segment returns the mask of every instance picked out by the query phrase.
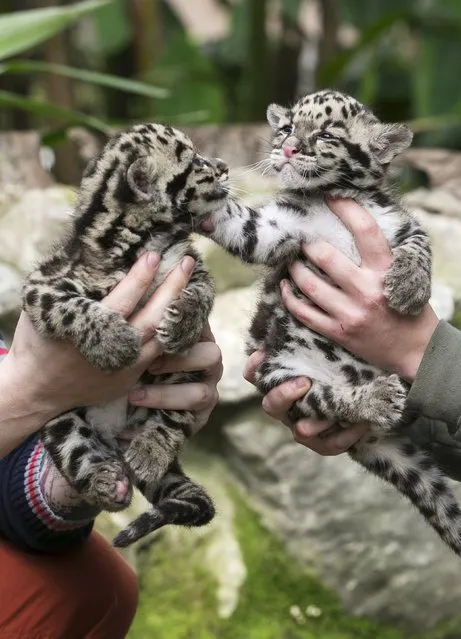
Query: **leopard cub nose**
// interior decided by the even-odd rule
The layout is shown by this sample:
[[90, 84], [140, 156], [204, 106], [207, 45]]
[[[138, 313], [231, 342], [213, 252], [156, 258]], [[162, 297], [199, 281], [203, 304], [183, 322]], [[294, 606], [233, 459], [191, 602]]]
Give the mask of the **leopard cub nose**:
[[300, 150], [293, 146], [289, 145], [284, 145], [282, 148], [283, 153], [285, 157], [290, 158], [294, 155], [299, 152], [299, 151]]

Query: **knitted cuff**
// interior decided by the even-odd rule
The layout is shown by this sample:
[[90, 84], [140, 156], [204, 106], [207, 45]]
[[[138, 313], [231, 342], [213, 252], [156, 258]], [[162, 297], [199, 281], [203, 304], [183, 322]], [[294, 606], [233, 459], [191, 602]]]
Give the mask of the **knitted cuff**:
[[46, 503], [40, 488], [40, 477], [45, 455], [42, 443], [34, 436], [0, 462], [0, 530], [8, 539], [29, 549], [46, 552], [58, 552], [85, 539], [92, 530], [92, 520], [70, 521], [53, 512]]

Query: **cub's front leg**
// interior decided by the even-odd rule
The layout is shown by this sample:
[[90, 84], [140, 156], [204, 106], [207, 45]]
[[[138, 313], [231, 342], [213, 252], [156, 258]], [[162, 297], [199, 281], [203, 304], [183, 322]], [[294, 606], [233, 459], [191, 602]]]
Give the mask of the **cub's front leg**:
[[194, 256], [197, 261], [189, 281], [181, 296], [177, 299], [166, 309], [165, 314], [156, 331], [156, 337], [164, 348], [166, 353], [180, 353], [186, 351], [199, 341], [213, 305], [215, 293], [214, 282], [205, 268], [201, 259]]
[[397, 234], [399, 243], [392, 248], [393, 263], [384, 277], [385, 295], [390, 307], [401, 314], [418, 315], [429, 300], [431, 295], [431, 275], [432, 261], [431, 250], [427, 234], [423, 231], [415, 220], [410, 219]]
[[103, 306], [100, 302], [89, 298], [85, 290], [79, 290], [74, 282], [65, 278], [55, 281], [51, 284], [38, 281], [30, 277], [25, 283], [23, 295], [23, 303], [24, 309], [38, 331], [43, 335], [71, 341], [91, 364], [103, 370], [119, 370], [132, 364], [139, 356], [141, 340], [139, 332], [134, 328], [119, 314]]
[[[140, 433], [135, 436], [125, 454], [125, 460], [139, 481], [156, 484], [165, 474], [179, 453], [189, 434], [194, 422], [194, 414], [189, 411], [154, 411], [142, 426]], [[156, 337], [167, 353], [180, 353], [186, 351], [199, 341], [211, 311], [214, 299], [214, 283], [200, 259], [196, 257], [196, 265], [187, 286], [180, 297], [169, 306], [156, 332]], [[198, 377], [193, 378], [184, 381], [198, 381]]]
[[65, 413], [48, 422], [40, 433], [43, 444], [58, 470], [79, 493], [86, 502], [101, 509], [109, 511], [117, 511], [127, 507], [130, 503], [132, 491], [131, 483], [123, 460], [114, 448], [103, 441], [93, 429], [87, 419], [85, 408]]

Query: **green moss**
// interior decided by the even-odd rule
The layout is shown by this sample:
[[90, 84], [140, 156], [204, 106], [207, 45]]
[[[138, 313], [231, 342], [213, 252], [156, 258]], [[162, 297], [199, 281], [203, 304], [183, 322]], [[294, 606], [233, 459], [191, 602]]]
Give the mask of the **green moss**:
[[[140, 580], [141, 592], [139, 608], [129, 639], [241, 639], [408, 639], [408, 636], [393, 628], [367, 620], [352, 617], [345, 612], [335, 595], [323, 586], [315, 576], [307, 574], [295, 561], [287, 556], [281, 544], [261, 526], [257, 516], [238, 498], [236, 504], [237, 533], [249, 574], [242, 588], [237, 609], [230, 619], [220, 619], [216, 614], [215, 584], [201, 561], [200, 547], [174, 543], [167, 534], [147, 551], [140, 554], [138, 564], [141, 568]], [[319, 618], [309, 618], [304, 613], [307, 606], [315, 606], [322, 612]], [[295, 621], [290, 612], [291, 606], [298, 606], [303, 613], [301, 623]], [[434, 635], [433, 639], [443, 639]]]
[[138, 558], [138, 566], [142, 566], [140, 573], [140, 600], [135, 622], [129, 634], [129, 639], [146, 639], [151, 637], [157, 639], [212, 639], [213, 635], [208, 633], [208, 625], [216, 606], [214, 594], [214, 585], [207, 571], [194, 558], [198, 548], [194, 548], [194, 554], [190, 554], [190, 548], [183, 548], [172, 545], [163, 538], [147, 552], [141, 552]]
[[457, 328], [461, 330], [461, 310], [456, 310], [450, 323]]

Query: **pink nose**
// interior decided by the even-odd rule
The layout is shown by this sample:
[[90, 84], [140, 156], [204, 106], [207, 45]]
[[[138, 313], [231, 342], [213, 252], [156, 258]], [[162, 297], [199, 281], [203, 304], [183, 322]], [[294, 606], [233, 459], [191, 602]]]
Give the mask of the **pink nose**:
[[290, 158], [297, 153], [298, 153], [298, 149], [292, 146], [286, 145], [284, 145], [282, 149], [285, 157]]

